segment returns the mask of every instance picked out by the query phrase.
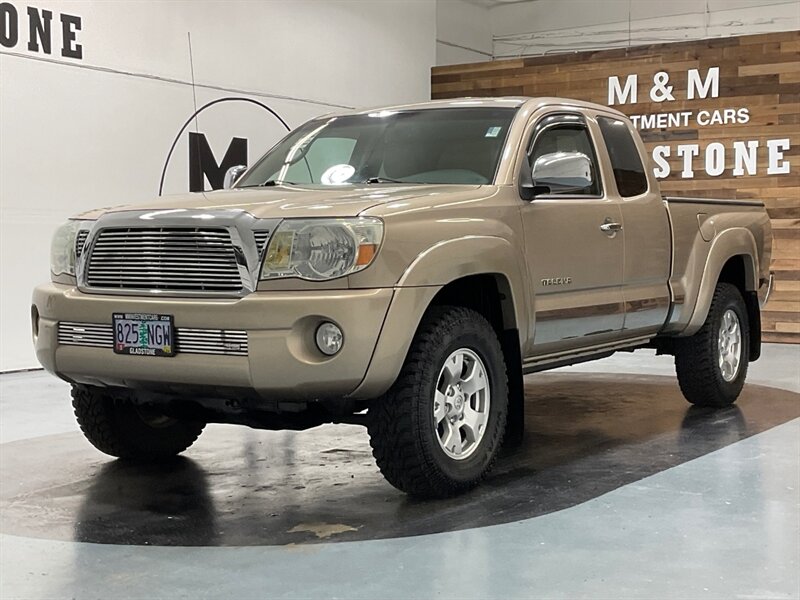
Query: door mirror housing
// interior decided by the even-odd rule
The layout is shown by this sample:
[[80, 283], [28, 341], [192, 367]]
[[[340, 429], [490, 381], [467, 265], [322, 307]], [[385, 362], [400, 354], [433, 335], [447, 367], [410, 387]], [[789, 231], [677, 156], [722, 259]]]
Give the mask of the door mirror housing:
[[246, 165], [237, 165], [229, 168], [226, 172], [224, 176], [223, 185], [223, 189], [231, 189], [236, 182], [247, 169]]
[[529, 172], [525, 165], [521, 171], [520, 182], [520, 192], [522, 197], [527, 200], [532, 200], [536, 195], [552, 193], [566, 193], [585, 189], [593, 185], [592, 166], [590, 158], [581, 152], [557, 152], [542, 155], [538, 158]]

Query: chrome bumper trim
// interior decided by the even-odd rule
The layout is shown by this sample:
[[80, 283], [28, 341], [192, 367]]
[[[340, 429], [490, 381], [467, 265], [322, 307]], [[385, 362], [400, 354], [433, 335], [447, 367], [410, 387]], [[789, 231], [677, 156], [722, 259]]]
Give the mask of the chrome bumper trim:
[[[248, 345], [247, 332], [243, 330], [224, 330], [210, 329], [176, 328], [175, 335], [176, 353], [240, 356], [248, 356]], [[65, 345], [103, 348], [112, 349], [114, 341], [112, 325], [91, 323], [84, 323], [61, 321], [58, 325], [58, 344]]]

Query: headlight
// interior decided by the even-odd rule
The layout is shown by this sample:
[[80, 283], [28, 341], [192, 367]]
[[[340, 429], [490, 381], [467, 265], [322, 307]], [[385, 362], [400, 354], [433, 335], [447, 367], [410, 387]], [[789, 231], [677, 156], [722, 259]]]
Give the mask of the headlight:
[[376, 256], [383, 234], [383, 222], [375, 218], [321, 219], [285, 219], [270, 238], [261, 273], [261, 279], [296, 277], [309, 280], [326, 280], [348, 275], [366, 268]]
[[58, 227], [52, 238], [50, 255], [51, 259], [51, 272], [55, 275], [65, 274], [75, 276], [76, 248], [76, 241], [77, 233], [87, 221], [71, 220]]

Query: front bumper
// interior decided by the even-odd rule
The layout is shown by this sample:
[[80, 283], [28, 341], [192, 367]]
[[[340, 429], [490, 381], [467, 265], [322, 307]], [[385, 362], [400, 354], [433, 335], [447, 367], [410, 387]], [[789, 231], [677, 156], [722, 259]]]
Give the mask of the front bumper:
[[[69, 284], [48, 283], [34, 289], [32, 313], [35, 346], [38, 359], [47, 370], [71, 382], [132, 388], [152, 388], [165, 393], [181, 393], [201, 387], [211, 393], [214, 388], [239, 389], [273, 401], [296, 401], [347, 396], [356, 390], [365, 378], [395, 293], [395, 289], [337, 290], [290, 292], [257, 292], [235, 299], [156, 298], [85, 294]], [[112, 349], [59, 344], [58, 322], [110, 325], [113, 312], [142, 312], [174, 315], [175, 328], [242, 330], [247, 332], [247, 354], [243, 356], [213, 355], [180, 353], [171, 358], [117, 355]], [[341, 351], [333, 357], [326, 356], [317, 349], [314, 340], [315, 329], [324, 321], [333, 321], [343, 330], [345, 341]]]

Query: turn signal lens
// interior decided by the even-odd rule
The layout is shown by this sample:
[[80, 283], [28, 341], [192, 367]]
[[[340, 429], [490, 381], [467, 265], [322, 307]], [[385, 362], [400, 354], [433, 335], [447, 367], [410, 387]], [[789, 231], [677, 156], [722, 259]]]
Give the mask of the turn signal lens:
[[366, 266], [370, 264], [375, 256], [377, 252], [377, 244], [361, 244], [359, 247], [357, 260], [356, 261], [356, 266]]

